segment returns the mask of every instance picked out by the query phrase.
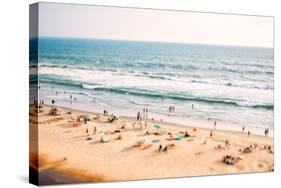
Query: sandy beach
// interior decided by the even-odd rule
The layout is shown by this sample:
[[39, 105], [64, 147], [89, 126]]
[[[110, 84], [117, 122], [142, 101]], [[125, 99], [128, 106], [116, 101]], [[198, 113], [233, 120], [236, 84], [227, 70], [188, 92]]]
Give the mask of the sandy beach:
[[[38, 142], [36, 136], [31, 137], [30, 152], [31, 156], [38, 156], [39, 161], [32, 166], [33, 162], [31, 158], [31, 168], [35, 168], [39, 173], [39, 177], [48, 171], [52, 171], [47, 176], [57, 176], [58, 173], [67, 176], [55, 181], [57, 183], [90, 182], [99, 182], [163, 178], [228, 174], [259, 172], [269, 172], [273, 171], [274, 154], [273, 142], [273, 138], [265, 136], [252, 134], [250, 136], [245, 132], [217, 130], [213, 130], [205, 128], [199, 128], [195, 126], [173, 124], [152, 119], [137, 121], [135, 117], [120, 117], [111, 123], [107, 121], [112, 117], [108, 115], [72, 110], [72, 114], [66, 114], [69, 109], [60, 107], [60, 115], [48, 115], [51, 106], [47, 105], [43, 105], [43, 112], [36, 114], [33, 107], [30, 108], [30, 135], [38, 135]], [[49, 184], [44, 179], [40, 183], [43, 184]]]

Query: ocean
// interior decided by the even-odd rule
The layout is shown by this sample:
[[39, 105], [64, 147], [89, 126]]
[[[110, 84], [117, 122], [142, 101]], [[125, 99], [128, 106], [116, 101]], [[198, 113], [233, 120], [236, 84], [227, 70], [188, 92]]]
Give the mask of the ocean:
[[[173, 121], [177, 120], [183, 124], [194, 120], [201, 120], [223, 122], [229, 123], [239, 127], [243, 126], [257, 128], [273, 128], [273, 112], [274, 108], [273, 99], [274, 84], [273, 49], [269, 48], [262, 48], [192, 44], [152, 42], [76, 39], [41, 37], [38, 40], [38, 68], [40, 89], [39, 98], [50, 104], [54, 98], [57, 105], [90, 111], [101, 112], [105, 109], [111, 112], [123, 115], [136, 116], [137, 112], [146, 107], [149, 111], [149, 117], [157, 117]], [[36, 77], [31, 70], [30, 81], [31, 86], [36, 83]], [[36, 61], [30, 57], [30, 68], [37, 68]], [[175, 112], [168, 111], [170, 105], [175, 106]]]

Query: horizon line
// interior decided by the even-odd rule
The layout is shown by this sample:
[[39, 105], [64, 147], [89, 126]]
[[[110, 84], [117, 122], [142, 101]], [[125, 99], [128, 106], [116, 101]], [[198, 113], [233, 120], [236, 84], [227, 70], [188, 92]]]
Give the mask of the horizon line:
[[128, 39], [123, 39], [105, 38], [98, 38], [80, 37], [74, 37], [66, 36], [68, 37], [58, 36], [47, 35], [44, 35], [40, 36], [34, 36], [29, 38], [29, 39], [42, 38], [54, 38], [67, 39], [86, 40], [102, 40], [115, 41], [119, 41], [138, 42], [142, 42], [159, 43], [178, 44], [186, 44], [199, 45], [218, 46], [235, 47], [254, 48], [275, 49], [273, 44], [272, 47], [266, 46], [262, 46], [244, 45], [227, 44], [217, 43], [203, 43], [197, 42], [199, 43], [189, 42], [170, 41], [164, 41], [150, 40], [146, 40]]

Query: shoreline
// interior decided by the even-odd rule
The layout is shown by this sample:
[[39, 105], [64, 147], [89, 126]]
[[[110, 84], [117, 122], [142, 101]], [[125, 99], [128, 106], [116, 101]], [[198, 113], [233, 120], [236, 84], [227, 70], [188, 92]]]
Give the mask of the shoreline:
[[[69, 121], [71, 117], [83, 115], [88, 115], [93, 118], [99, 113], [88, 112], [72, 109], [72, 114], [66, 114], [69, 108], [59, 107], [62, 111], [62, 115], [56, 116], [47, 115], [51, 105], [43, 105], [45, 111], [39, 114], [39, 123], [31, 122], [30, 127], [32, 132], [37, 130], [39, 147], [38, 156], [47, 155], [50, 161], [63, 158], [67, 158], [65, 163], [58, 166], [54, 166], [54, 170], [82, 180], [94, 181], [95, 177], [102, 177], [96, 182], [150, 179], [196, 176], [258, 172], [265, 172], [270, 171], [273, 164], [273, 155], [262, 149], [258, 149], [249, 154], [240, 154], [246, 158], [233, 166], [227, 166], [221, 162], [222, 156], [229, 153], [235, 155], [239, 155], [238, 149], [258, 143], [260, 146], [267, 145], [273, 145], [273, 138], [253, 134], [249, 137], [244, 133], [225, 130], [202, 128], [197, 127], [197, 132], [191, 132], [195, 127], [166, 122], [148, 120], [148, 128], [140, 128], [137, 122], [137, 128], [119, 129], [124, 124], [132, 124], [137, 118], [122, 116], [115, 122], [111, 123], [106, 123], [108, 116], [101, 117], [101, 120], [92, 120], [78, 127], [73, 127]], [[177, 141], [177, 140], [168, 141], [168, 132], [172, 132], [175, 137], [181, 137], [181, 131], [189, 131], [192, 135], [192, 137]], [[175, 148], [166, 153], [159, 153], [157, 149], [159, 145], [174, 144]], [[144, 139], [148, 148], [137, 148], [131, 147], [136, 141]], [[225, 140], [230, 140], [231, 145], [231, 149], [213, 149], [220, 145], [223, 147]], [[101, 136], [107, 138], [110, 143], [100, 143]], [[94, 127], [98, 127], [98, 132], [103, 132], [93, 135], [92, 132]], [[116, 140], [117, 136], [123, 134], [123, 139]], [[133, 174], [129, 172], [133, 167], [136, 171]], [[146, 130], [154, 134], [145, 135]], [[161, 125], [160, 129], [155, 128], [155, 125]], [[121, 133], [114, 133], [115, 130], [121, 130]], [[31, 147], [31, 152], [36, 150], [36, 148]], [[209, 135], [211, 130], [213, 135], [211, 138]], [[30, 119], [34, 120], [33, 114]], [[88, 129], [90, 133], [85, 133]], [[157, 133], [160, 135], [153, 135]]]
[[[152, 112], [151, 111], [149, 119], [150, 121], [152, 117], [156, 120], [154, 121], [160, 121], [160, 119], [163, 119], [163, 123], [169, 123], [174, 125], [175, 126], [182, 126], [187, 128], [194, 127], [202, 129], [212, 130], [211, 129], [215, 130], [232, 132], [243, 133], [242, 131], [242, 127], [240, 124], [239, 126], [234, 124], [235, 123], [230, 123], [220, 120], [216, 120], [217, 122], [216, 129], [213, 128], [213, 124], [215, 120], [201, 119], [197, 118], [193, 118], [192, 115], [189, 117], [185, 117], [181, 119], [177, 117], [169, 116], [165, 114], [160, 114]], [[264, 136], [264, 128], [254, 127], [249, 126], [245, 126], [244, 125], [245, 129], [244, 133], [246, 134], [247, 131], [250, 130], [251, 134], [259, 135], [260, 136]], [[97, 108], [92, 108], [95, 110], [83, 110], [79, 109], [82, 107], [73, 107], [70, 109], [84, 113], [91, 114], [91, 113], [98, 114], [102, 114], [102, 112], [97, 112]], [[274, 127], [271, 127], [269, 132], [268, 137], [274, 138]], [[127, 118], [132, 120], [136, 119], [136, 116], [124, 115], [120, 115], [120, 117]], [[62, 108], [66, 110], [69, 110], [70, 108], [63, 104], [64, 105], [54, 105], [57, 107]], [[112, 112], [115, 111], [113, 112], [118, 114], [118, 109], [114, 108], [112, 108]], [[53, 105], [47, 103], [46, 105], [50, 107]], [[137, 112], [136, 110], [135, 115]]]

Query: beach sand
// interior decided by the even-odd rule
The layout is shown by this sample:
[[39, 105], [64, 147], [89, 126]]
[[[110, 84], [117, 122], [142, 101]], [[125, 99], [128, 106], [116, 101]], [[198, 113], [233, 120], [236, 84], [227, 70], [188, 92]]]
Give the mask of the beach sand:
[[[76, 110], [72, 110], [72, 114], [67, 114], [68, 109], [59, 107], [62, 111], [60, 116], [48, 115], [51, 106], [43, 105], [44, 111], [37, 116], [33, 111], [33, 107], [30, 108], [30, 134], [31, 138], [30, 151], [31, 156], [37, 156], [39, 161], [31, 167], [38, 171], [41, 178], [40, 184], [87, 182], [99, 182], [164, 178], [228, 174], [259, 172], [269, 172], [273, 171], [274, 156], [273, 153], [273, 138], [259, 135], [252, 134], [249, 136], [245, 133], [232, 131], [212, 130], [212, 137], [210, 137], [210, 129], [205, 128], [191, 127], [187, 125], [180, 125], [154, 120], [147, 120], [147, 127], [133, 117], [121, 117], [112, 123], [105, 123], [110, 116], [103, 116], [99, 119], [93, 119], [98, 113], [83, 112]], [[86, 123], [81, 119], [81, 126], [76, 126], [76, 118], [81, 115], [88, 115], [91, 120]], [[226, 155], [232, 155], [235, 159], [235, 165], [224, 164], [223, 157]], [[170, 136], [168, 135], [169, 131], [177, 139], [167, 140]], [[188, 131], [189, 137], [184, 137], [185, 131]], [[108, 142], [104, 143], [101, 142], [101, 137]], [[58, 179], [52, 182], [52, 175]], [[159, 153], [159, 144], [163, 146]], [[98, 128], [94, 135], [94, 127]], [[167, 151], [162, 150], [168, 145]], [[248, 152], [244, 152], [245, 146]], [[117, 139], [121, 135], [122, 139]], [[61, 179], [57, 174], [61, 174]], [[124, 129], [120, 128], [125, 125]]]

